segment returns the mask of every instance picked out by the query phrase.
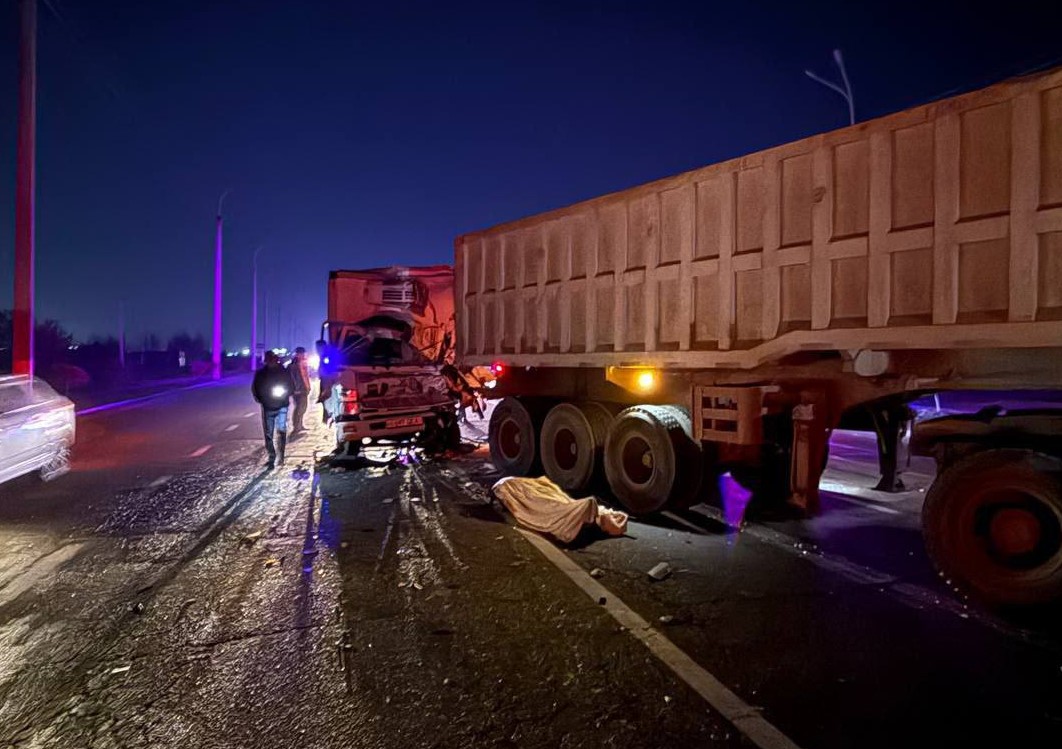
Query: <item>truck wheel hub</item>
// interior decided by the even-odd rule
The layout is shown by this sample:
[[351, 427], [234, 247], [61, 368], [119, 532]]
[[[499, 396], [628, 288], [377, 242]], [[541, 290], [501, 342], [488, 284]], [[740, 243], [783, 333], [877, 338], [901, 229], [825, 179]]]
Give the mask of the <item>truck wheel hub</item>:
[[623, 447], [622, 458], [624, 471], [631, 482], [638, 485], [647, 484], [653, 476], [654, 463], [652, 451], [648, 443], [640, 437], [632, 436]]
[[521, 444], [520, 426], [513, 419], [508, 419], [501, 425], [499, 437], [499, 446], [504, 456], [514, 460], [518, 458], [520, 454]]
[[571, 470], [576, 465], [578, 453], [578, 447], [576, 438], [572, 431], [567, 428], [558, 430], [554, 439], [554, 457], [557, 464], [562, 470]]
[[989, 527], [989, 537], [994, 547], [1004, 555], [1015, 556], [1029, 553], [1036, 549], [1042, 538], [1042, 529], [1039, 520], [1030, 512], [1021, 508], [1004, 508], [994, 514]]

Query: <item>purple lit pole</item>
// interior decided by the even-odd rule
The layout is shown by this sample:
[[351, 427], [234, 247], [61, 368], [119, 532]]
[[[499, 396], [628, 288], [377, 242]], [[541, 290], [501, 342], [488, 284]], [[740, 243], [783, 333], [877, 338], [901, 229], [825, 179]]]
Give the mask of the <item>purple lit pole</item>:
[[215, 270], [213, 320], [212, 351], [212, 379], [217, 380], [221, 379], [222, 348], [222, 268], [223, 246], [223, 229], [222, 204], [229, 191], [227, 190], [219, 197], [216, 219]]
[[252, 270], [252, 301], [251, 346], [250, 367], [252, 372], [256, 370], [257, 364], [258, 304], [258, 254], [262, 250], [262, 246], [258, 246], [253, 253]]
[[36, 37], [37, 15], [36, 0], [21, 0], [21, 16], [19, 102], [19, 119], [17, 141], [16, 229], [13, 326], [13, 373], [33, 376], [34, 371], [34, 265], [35, 243], [35, 130], [36, 108]]

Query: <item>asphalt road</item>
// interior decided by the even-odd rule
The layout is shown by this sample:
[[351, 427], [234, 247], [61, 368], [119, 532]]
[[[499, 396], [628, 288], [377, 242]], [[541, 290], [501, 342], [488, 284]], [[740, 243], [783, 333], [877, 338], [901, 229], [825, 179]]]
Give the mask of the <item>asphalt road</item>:
[[[82, 417], [72, 473], [46, 485], [29, 477], [0, 486], [0, 747], [87, 747], [754, 746], [849, 747], [955, 745], [1059, 746], [1062, 736], [1062, 629], [1050, 615], [1016, 624], [967, 605], [931, 572], [918, 539], [917, 512], [933, 466], [914, 462], [905, 495], [873, 493], [872, 444], [859, 434], [834, 439], [823, 514], [811, 522], [750, 523], [740, 534], [720, 520], [741, 518], [743, 497], [729, 485], [723, 510], [702, 507], [631, 524], [626, 538], [581, 540], [546, 557], [488, 499], [495, 477], [482, 449], [445, 461], [378, 467], [326, 465], [315, 460], [329, 445], [322, 425], [292, 444], [284, 470], [264, 472], [258, 418], [244, 377]], [[671, 577], [652, 583], [645, 572], [662, 560], [672, 565]]]

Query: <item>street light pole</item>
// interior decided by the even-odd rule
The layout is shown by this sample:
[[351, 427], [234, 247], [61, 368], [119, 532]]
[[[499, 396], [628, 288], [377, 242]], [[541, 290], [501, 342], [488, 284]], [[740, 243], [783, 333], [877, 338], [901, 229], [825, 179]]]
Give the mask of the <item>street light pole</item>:
[[17, 141], [16, 231], [13, 324], [13, 373], [33, 376], [34, 371], [34, 317], [35, 191], [36, 54], [37, 0], [21, 0], [21, 15], [19, 101], [19, 119]]
[[258, 246], [253, 253], [252, 270], [252, 303], [251, 344], [250, 367], [252, 372], [256, 370], [257, 365], [258, 305], [258, 254], [262, 250], [262, 246]]
[[119, 363], [122, 370], [126, 368], [126, 332], [125, 309], [125, 300], [119, 301], [119, 324], [120, 328], [118, 341], [119, 351]]
[[846, 100], [848, 106], [850, 126], [855, 124], [854, 100], [853, 93], [844, 63], [842, 54], [840, 48], [833, 50], [833, 59], [839, 70], [843, 84], [843, 87], [833, 82], [820, 77], [810, 70], [805, 70], [805, 74], [813, 80], [829, 88], [839, 94]]
[[217, 380], [221, 379], [222, 348], [222, 276], [223, 232], [222, 203], [230, 191], [226, 190], [219, 196], [216, 219], [215, 268], [213, 322], [212, 349], [212, 379]]

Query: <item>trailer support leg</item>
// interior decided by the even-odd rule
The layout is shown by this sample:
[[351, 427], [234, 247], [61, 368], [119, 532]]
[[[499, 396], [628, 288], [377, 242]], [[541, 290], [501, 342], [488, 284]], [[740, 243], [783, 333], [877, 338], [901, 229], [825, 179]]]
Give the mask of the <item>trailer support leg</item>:
[[892, 406], [873, 410], [872, 415], [876, 433], [880, 478], [874, 490], [892, 493], [905, 491], [905, 487], [900, 474], [900, 454], [903, 448], [902, 439], [910, 419], [910, 410], [905, 406]]
[[828, 423], [825, 400], [820, 394], [804, 393], [801, 398], [801, 403], [792, 409], [793, 436], [790, 472], [790, 494], [789, 503], [806, 515], [813, 515], [819, 511], [818, 486], [824, 463], [828, 439]]

